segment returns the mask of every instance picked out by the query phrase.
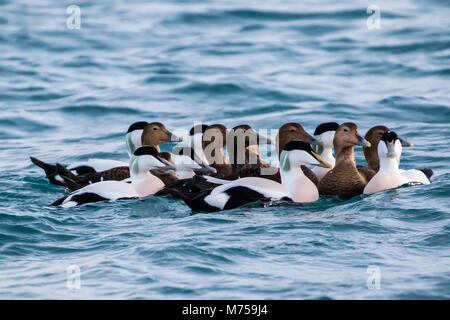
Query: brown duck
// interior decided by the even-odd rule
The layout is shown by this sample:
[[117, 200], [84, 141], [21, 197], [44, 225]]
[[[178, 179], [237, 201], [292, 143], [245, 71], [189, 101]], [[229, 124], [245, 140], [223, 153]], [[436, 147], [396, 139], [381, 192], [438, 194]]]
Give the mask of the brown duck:
[[326, 174], [321, 180], [318, 185], [319, 193], [325, 195], [336, 195], [342, 198], [347, 199], [363, 193], [363, 190], [368, 181], [365, 175], [361, 174], [356, 167], [354, 156], [354, 145], [371, 147], [369, 142], [358, 134], [358, 129], [356, 124], [349, 122], [340, 125], [336, 131], [333, 142], [336, 158], [336, 166]]

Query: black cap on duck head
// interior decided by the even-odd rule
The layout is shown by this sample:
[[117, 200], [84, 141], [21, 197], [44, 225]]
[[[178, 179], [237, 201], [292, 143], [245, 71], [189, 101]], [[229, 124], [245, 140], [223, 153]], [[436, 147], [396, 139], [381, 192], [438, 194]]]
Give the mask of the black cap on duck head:
[[157, 149], [151, 146], [142, 146], [135, 150], [134, 155], [137, 156], [150, 155], [158, 158], [159, 154], [157, 150]]
[[339, 124], [335, 122], [326, 122], [328, 123], [323, 123], [316, 127], [314, 134], [316, 136], [321, 134], [325, 132], [332, 131], [336, 131], [339, 126]]
[[310, 153], [315, 151], [312, 149], [310, 144], [301, 140], [295, 140], [291, 141], [284, 146], [283, 151], [302, 150]]
[[209, 126], [205, 124], [198, 124], [200, 125], [196, 125], [190, 129], [189, 134], [191, 136], [195, 135], [193, 134], [202, 133], [202, 134], [206, 131]]
[[399, 139], [399, 138], [395, 132], [394, 131], [384, 132], [381, 138], [382, 141], [387, 142], [394, 142]]
[[320, 166], [324, 167], [331, 168], [332, 166], [323, 160], [321, 156], [316, 153], [312, 148], [310, 144], [301, 140], [293, 140], [286, 144], [283, 149], [281, 158], [280, 159], [280, 168], [283, 166], [286, 170], [287, 166], [285, 154], [284, 152], [290, 152], [296, 150], [303, 151], [307, 153], [315, 159], [316, 159]]
[[136, 122], [131, 125], [128, 130], [127, 133], [130, 133], [137, 130], [143, 130], [148, 123], [149, 122], [143, 121], [138, 121], [140, 122]]

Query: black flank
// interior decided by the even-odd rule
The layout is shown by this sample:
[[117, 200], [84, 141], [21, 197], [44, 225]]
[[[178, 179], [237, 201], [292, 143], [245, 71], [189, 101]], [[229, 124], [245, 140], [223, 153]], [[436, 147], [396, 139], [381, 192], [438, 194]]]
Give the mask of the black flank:
[[266, 202], [271, 200], [265, 197], [264, 195], [249, 188], [241, 186], [237, 186], [229, 189], [225, 191], [230, 197], [225, 206], [223, 210], [233, 209], [243, 205], [249, 203], [257, 201], [264, 201]]

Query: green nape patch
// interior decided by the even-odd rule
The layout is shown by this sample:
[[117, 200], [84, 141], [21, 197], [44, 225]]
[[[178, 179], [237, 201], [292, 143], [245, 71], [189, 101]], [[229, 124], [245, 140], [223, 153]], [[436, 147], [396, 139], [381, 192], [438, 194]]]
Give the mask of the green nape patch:
[[289, 152], [287, 151], [282, 151], [281, 155], [280, 156], [280, 169], [285, 172], [290, 171], [291, 168], [290, 167]]
[[139, 174], [139, 158], [133, 155], [130, 160], [130, 171], [134, 174], [136, 175]]
[[132, 133], [128, 133], [126, 139], [126, 145], [128, 150], [130, 154], [133, 154], [135, 152], [136, 148], [136, 147], [132, 141]]

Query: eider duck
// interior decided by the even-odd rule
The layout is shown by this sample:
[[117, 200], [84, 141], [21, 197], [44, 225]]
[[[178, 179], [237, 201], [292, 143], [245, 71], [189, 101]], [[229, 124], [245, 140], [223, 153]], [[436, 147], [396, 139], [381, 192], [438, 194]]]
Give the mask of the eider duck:
[[[321, 124], [316, 128], [314, 134], [314, 138], [319, 142], [314, 148], [319, 155], [328, 163], [334, 167], [335, 163], [335, 159], [333, 155], [333, 144], [334, 136], [335, 132], [339, 126], [339, 124], [335, 122], [329, 122]], [[330, 169], [316, 166], [312, 170], [316, 176], [319, 182]]]
[[[379, 162], [378, 149], [378, 145], [380, 141], [383, 134], [390, 131], [390, 129], [383, 125], [379, 125], [371, 128], [365, 135], [365, 139], [371, 143], [371, 147], [363, 147], [364, 154], [368, 167], [362, 166], [357, 166], [358, 170], [367, 177], [367, 181], [371, 179], [379, 169], [380, 164]], [[417, 169], [421, 171], [427, 176], [428, 179], [432, 178], [433, 172], [431, 169], [427, 168]], [[398, 136], [398, 139], [403, 147], [410, 147], [414, 145], [399, 136]]]
[[258, 145], [261, 144], [272, 144], [272, 141], [268, 138], [257, 133], [252, 127], [247, 124], [244, 124], [233, 127], [230, 131], [227, 138], [227, 149], [232, 171], [230, 175], [223, 178], [227, 180], [234, 180], [238, 178], [267, 175], [272, 174], [277, 171], [277, 168], [272, 167], [268, 162], [264, 161], [260, 155]]
[[204, 190], [194, 198], [187, 197], [182, 193], [178, 195], [192, 210], [199, 211], [207, 211], [212, 212], [231, 209], [256, 201], [267, 201], [284, 199], [288, 199], [298, 203], [308, 203], [316, 201], [319, 197], [319, 193], [316, 186], [309, 178], [305, 176], [301, 168], [302, 165], [318, 165], [329, 167], [318, 154], [314, 152], [309, 144], [303, 141], [298, 140], [290, 142], [286, 145], [281, 153], [280, 169], [282, 182], [281, 184], [274, 181], [260, 177], [250, 177], [242, 178], [232, 181], [228, 181], [215, 178], [205, 177], [206, 180], [210, 179], [216, 183], [223, 183], [215, 188]]
[[[129, 167], [127, 162], [111, 160], [95, 159], [89, 161], [99, 164], [107, 161], [112, 168], [98, 171], [99, 167], [90, 169], [83, 173], [77, 175], [80, 169], [72, 169], [73, 165], [66, 167], [58, 165], [52, 166], [51, 182], [56, 179], [59, 185], [66, 187], [73, 191], [76, 186], [83, 187], [89, 184], [101, 181], [115, 180], [119, 181], [127, 179], [130, 177]], [[126, 135], [126, 141], [127, 151], [129, 155], [133, 155], [134, 151], [141, 146], [153, 146], [159, 153], [159, 144], [167, 142], [178, 142], [183, 140], [169, 131], [162, 123], [158, 122], [146, 123], [148, 122], [136, 122], [130, 126]], [[86, 167], [86, 162], [83, 166]], [[75, 182], [75, 184], [69, 182]]]
[[396, 133], [392, 131], [383, 133], [378, 146], [379, 169], [375, 176], [371, 179], [364, 189], [364, 194], [370, 194], [398, 187], [405, 184], [410, 183], [430, 184], [430, 180], [428, 178], [422, 171], [413, 169], [411, 170], [403, 170], [399, 169], [399, 165], [402, 151], [402, 144]]
[[320, 194], [327, 195], [336, 195], [342, 198], [347, 199], [362, 194], [364, 188], [369, 181], [358, 170], [355, 163], [354, 154], [354, 145], [365, 146], [370, 146], [370, 143], [359, 135], [357, 125], [353, 123], [349, 122], [340, 125], [337, 129], [334, 136], [333, 142], [336, 158], [336, 162], [335, 167], [326, 174], [320, 181], [318, 187]]
[[[112, 168], [124, 166], [128, 166], [128, 162], [114, 160], [100, 159], [89, 159], [88, 161], [78, 162], [65, 166], [69, 170], [75, 175], [81, 175], [89, 173], [101, 172]], [[140, 145], [140, 139], [138, 144], [136, 141], [137, 137], [141, 137], [144, 127], [149, 123], [144, 121], [140, 121], [132, 124], [127, 131], [125, 139], [126, 139], [127, 151], [130, 155], [134, 152], [135, 146]], [[65, 186], [63, 179], [57, 174], [57, 167], [58, 166], [46, 163], [34, 157], [30, 157], [30, 160], [36, 165], [44, 170], [47, 178], [54, 185]]]
[[84, 187], [71, 193], [67, 196], [56, 201], [51, 205], [56, 206], [71, 207], [89, 203], [107, 200], [117, 200], [135, 198], [143, 198], [152, 195], [164, 187], [164, 183], [158, 178], [149, 172], [153, 169], [176, 170], [176, 167], [171, 164], [167, 161], [159, 156], [159, 153], [156, 148], [149, 146], [138, 147], [134, 153], [130, 160], [131, 183], [123, 181], [104, 181], [91, 184]]
[[[370, 142], [371, 146], [370, 147], [366, 146], [363, 149], [364, 155], [369, 168], [377, 172], [380, 166], [378, 154], [378, 145], [381, 139], [383, 134], [388, 132], [391, 130], [387, 127], [382, 125], [378, 125], [373, 127], [369, 129], [365, 136], [365, 139]], [[413, 146], [413, 144], [405, 140], [398, 136], [398, 138], [403, 147], [409, 147]]]

